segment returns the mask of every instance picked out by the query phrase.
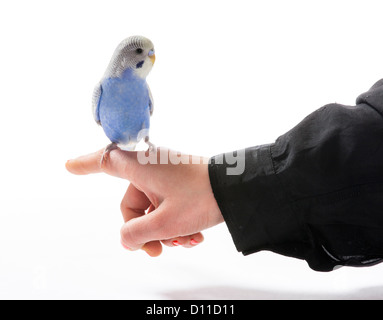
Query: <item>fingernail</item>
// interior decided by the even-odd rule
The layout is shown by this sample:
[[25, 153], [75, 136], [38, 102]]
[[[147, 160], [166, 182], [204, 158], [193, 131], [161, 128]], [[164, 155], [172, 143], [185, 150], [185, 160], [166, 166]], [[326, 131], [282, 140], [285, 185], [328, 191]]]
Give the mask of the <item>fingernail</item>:
[[196, 245], [200, 243], [195, 240], [193, 238], [190, 242], [191, 245]]
[[181, 244], [177, 241], [173, 241], [172, 243], [174, 246], [178, 246]]
[[123, 243], [121, 239], [120, 242], [124, 249], [131, 251], [132, 251], [131, 248], [130, 248]]

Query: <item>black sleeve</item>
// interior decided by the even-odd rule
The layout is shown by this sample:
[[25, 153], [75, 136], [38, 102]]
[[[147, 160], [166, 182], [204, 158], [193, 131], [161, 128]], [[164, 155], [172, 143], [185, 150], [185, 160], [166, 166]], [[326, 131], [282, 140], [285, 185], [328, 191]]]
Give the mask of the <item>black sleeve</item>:
[[[381, 262], [383, 258], [383, 79], [372, 87], [370, 91], [358, 97], [356, 106], [332, 104], [323, 107], [307, 117], [293, 129], [277, 139], [275, 143], [213, 157], [209, 165], [209, 173], [213, 192], [238, 250], [246, 255], [263, 250], [268, 250], [284, 255], [306, 260], [311, 268], [318, 271], [331, 271], [338, 265], [359, 266], [367, 266]], [[229, 169], [242, 166], [243, 171], [235, 174]]]

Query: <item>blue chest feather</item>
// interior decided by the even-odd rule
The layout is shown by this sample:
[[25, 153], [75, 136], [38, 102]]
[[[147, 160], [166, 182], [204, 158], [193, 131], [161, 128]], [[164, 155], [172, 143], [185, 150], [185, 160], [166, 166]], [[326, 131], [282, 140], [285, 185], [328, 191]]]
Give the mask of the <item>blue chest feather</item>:
[[100, 100], [99, 113], [102, 127], [110, 140], [115, 143], [121, 143], [125, 144], [131, 142], [137, 141], [137, 135], [143, 129], [149, 129], [150, 110], [149, 109], [149, 94], [146, 80], [137, 77], [130, 69], [125, 71], [121, 78], [111, 78], [105, 79], [102, 83], [102, 95]]

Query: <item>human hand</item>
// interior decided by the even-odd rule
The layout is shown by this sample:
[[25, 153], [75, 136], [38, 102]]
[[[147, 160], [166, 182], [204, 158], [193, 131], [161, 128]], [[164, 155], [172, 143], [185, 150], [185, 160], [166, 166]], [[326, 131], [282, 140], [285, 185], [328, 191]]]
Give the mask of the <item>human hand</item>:
[[130, 250], [144, 249], [150, 256], [156, 257], [162, 253], [162, 244], [172, 247], [180, 245], [189, 248], [203, 242], [203, 236], [200, 231], [216, 225], [224, 221], [212, 191], [209, 178], [207, 161], [203, 158], [188, 156], [183, 155], [183, 159], [189, 159], [188, 164], [160, 164], [160, 153], [174, 156], [174, 152], [162, 148], [157, 150], [157, 164], [142, 164], [138, 159], [148, 155], [143, 152], [125, 152], [118, 149], [113, 151], [101, 162], [104, 150], [68, 161], [66, 167], [69, 172], [78, 175], [84, 175], [103, 172], [107, 174], [129, 180], [131, 182], [121, 203], [121, 210], [125, 223], [121, 230], [121, 242], [124, 247]]

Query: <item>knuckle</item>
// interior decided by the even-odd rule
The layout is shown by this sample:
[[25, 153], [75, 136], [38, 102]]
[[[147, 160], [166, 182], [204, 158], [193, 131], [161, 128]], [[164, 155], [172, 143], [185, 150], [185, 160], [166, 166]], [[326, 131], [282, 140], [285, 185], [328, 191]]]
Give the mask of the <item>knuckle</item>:
[[147, 242], [163, 240], [169, 239], [177, 235], [175, 230], [170, 220], [166, 219], [164, 215], [160, 213], [150, 213], [142, 217], [135, 218], [124, 224], [121, 229], [121, 237], [128, 246], [132, 248], [136, 248], [141, 247]]
[[124, 224], [121, 229], [120, 232], [121, 239], [123, 239], [123, 242], [129, 247], [133, 249], [136, 249], [140, 247], [140, 244], [138, 243], [137, 242], [131, 231], [131, 228], [129, 228], [128, 224]]

